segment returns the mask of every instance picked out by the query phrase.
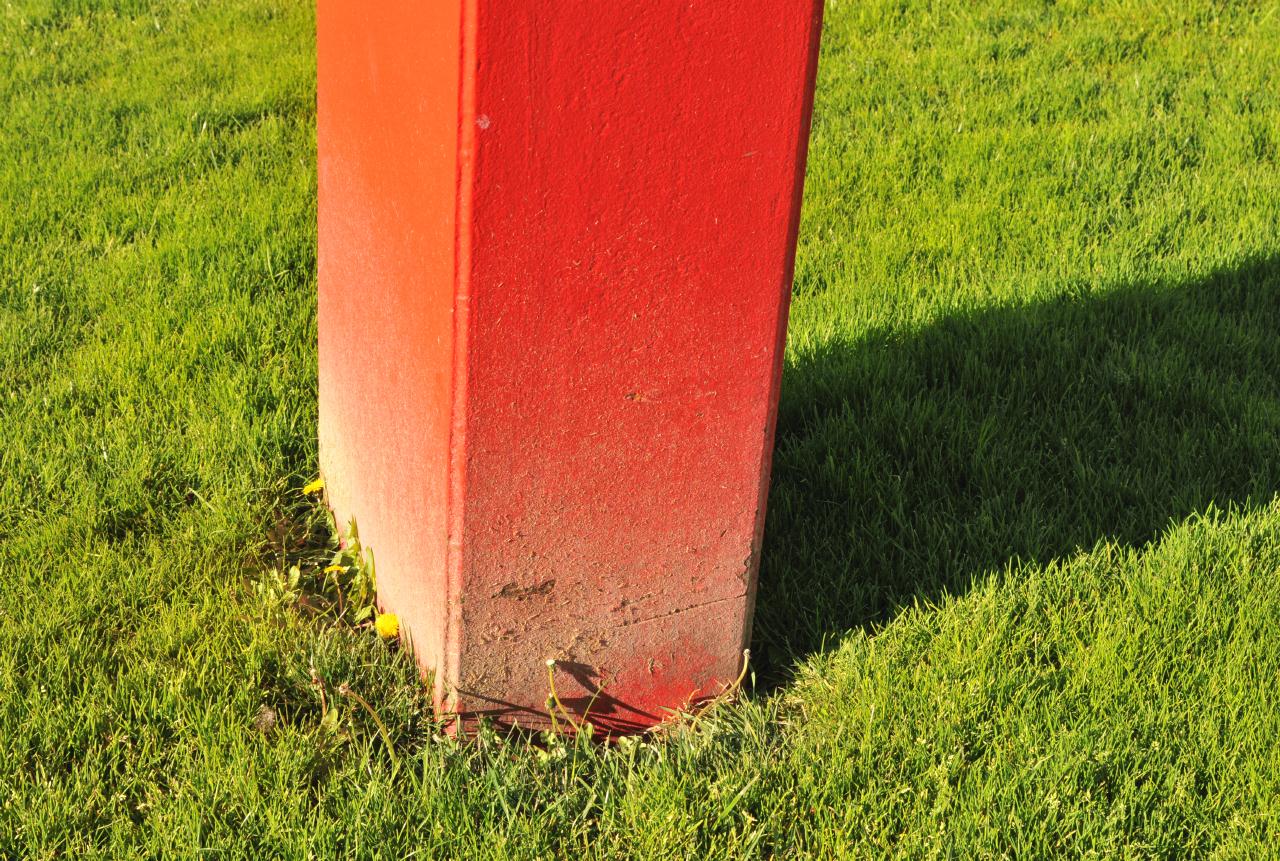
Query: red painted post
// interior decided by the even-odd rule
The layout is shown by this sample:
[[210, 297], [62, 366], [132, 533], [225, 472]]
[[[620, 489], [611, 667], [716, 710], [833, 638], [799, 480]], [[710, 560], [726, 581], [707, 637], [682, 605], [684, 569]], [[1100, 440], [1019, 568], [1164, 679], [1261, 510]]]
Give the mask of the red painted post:
[[399, 616], [424, 669], [434, 671], [440, 707], [534, 727], [545, 723], [550, 658], [560, 701], [606, 730], [629, 730], [655, 723], [673, 709], [715, 693], [738, 675], [749, 633], [771, 450], [821, 14], [821, 0], [600, 2], [596, 0], [380, 0], [319, 0], [319, 309], [321, 466], [339, 523], [355, 515], [364, 542], [376, 554], [380, 601]]

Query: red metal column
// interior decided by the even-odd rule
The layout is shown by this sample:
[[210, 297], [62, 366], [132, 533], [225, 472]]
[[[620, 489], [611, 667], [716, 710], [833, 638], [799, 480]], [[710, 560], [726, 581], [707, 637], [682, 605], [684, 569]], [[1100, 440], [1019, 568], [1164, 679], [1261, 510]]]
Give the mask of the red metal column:
[[821, 15], [820, 0], [616, 3], [580, 0], [319, 1], [319, 91], [321, 463], [339, 522], [353, 514], [377, 558], [381, 601], [399, 614], [424, 668], [435, 671], [441, 707], [538, 726], [545, 720], [548, 658], [555, 659], [559, 699], [603, 728], [625, 730], [655, 723], [671, 709], [714, 693], [737, 675], [749, 635]]

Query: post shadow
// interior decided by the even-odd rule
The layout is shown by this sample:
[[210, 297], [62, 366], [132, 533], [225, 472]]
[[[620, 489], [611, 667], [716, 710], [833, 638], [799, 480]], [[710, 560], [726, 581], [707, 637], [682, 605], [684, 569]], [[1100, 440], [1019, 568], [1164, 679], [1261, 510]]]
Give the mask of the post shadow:
[[1280, 256], [1265, 256], [1188, 283], [1133, 283], [1102, 290], [1078, 289], [1051, 301], [949, 314], [917, 331], [877, 330], [855, 340], [833, 339], [790, 360], [784, 378], [756, 609], [753, 655], [764, 684], [783, 679], [792, 663], [851, 630], [885, 621], [906, 604], [963, 592], [976, 578], [1013, 560], [1044, 562], [1107, 539], [1138, 546], [1156, 537], [1170, 524], [1210, 505], [1264, 503], [1280, 489]]

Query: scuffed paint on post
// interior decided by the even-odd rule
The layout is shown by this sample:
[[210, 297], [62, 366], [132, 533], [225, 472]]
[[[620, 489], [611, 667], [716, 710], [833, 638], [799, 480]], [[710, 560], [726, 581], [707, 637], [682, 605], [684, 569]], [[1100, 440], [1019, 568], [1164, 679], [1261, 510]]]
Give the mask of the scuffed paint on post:
[[544, 0], [525, 3], [319, 0], [320, 370], [322, 468], [338, 520], [356, 515], [364, 543], [376, 553], [381, 601], [398, 615], [425, 669], [434, 670], [439, 706], [534, 727], [544, 722], [550, 657], [560, 701], [608, 730], [647, 727], [680, 706], [716, 693], [737, 676], [749, 635], [822, 6], [813, 0], [729, 3]]

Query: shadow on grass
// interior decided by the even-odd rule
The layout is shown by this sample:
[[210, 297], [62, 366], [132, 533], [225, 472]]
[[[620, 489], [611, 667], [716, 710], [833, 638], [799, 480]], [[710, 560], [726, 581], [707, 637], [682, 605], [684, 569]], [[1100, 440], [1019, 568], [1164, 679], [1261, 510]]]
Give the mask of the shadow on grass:
[[1167, 525], [1207, 506], [1269, 501], [1280, 487], [1280, 258], [1268, 256], [1189, 284], [1133, 284], [1095, 293], [1082, 289], [1050, 302], [953, 314], [914, 332], [878, 331], [856, 341], [832, 341], [798, 357], [785, 371], [756, 615], [754, 651], [764, 682], [781, 680], [792, 662], [847, 631], [887, 619], [901, 606], [963, 591], [974, 578], [1016, 560], [1044, 562], [1106, 539], [1138, 546], [1158, 535]]

